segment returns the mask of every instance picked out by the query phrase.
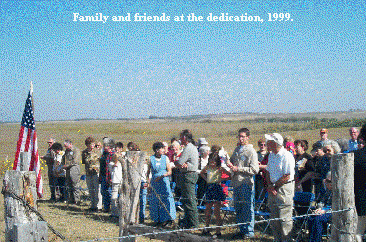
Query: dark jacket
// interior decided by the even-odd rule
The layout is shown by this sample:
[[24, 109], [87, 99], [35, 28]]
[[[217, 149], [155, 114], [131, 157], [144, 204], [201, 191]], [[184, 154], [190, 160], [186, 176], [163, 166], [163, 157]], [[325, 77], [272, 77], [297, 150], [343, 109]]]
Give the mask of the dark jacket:
[[359, 217], [360, 216], [365, 216], [366, 214], [366, 183], [365, 179], [366, 169], [366, 147], [364, 147], [364, 148], [360, 150], [356, 150], [354, 153], [354, 187], [355, 199], [356, 209]]

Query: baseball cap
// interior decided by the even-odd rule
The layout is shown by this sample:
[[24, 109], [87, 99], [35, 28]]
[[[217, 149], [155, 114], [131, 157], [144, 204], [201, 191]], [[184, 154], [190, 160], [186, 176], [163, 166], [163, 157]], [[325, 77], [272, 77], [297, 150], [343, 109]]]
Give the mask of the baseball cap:
[[207, 145], [208, 143], [205, 138], [199, 138], [198, 141], [199, 144], [202, 145]]
[[320, 131], [320, 133], [328, 133], [328, 130], [326, 128], [322, 128]]
[[279, 145], [283, 146], [283, 142], [284, 140], [282, 136], [278, 133], [274, 133], [272, 134], [265, 134], [265, 137], [266, 141], [271, 141], [271, 140], [275, 142]]

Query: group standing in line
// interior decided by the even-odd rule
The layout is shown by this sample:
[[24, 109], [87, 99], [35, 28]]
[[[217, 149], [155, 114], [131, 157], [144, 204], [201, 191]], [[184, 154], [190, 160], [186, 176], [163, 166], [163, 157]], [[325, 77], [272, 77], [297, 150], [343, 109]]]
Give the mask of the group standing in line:
[[[238, 129], [238, 144], [230, 158], [223, 148], [218, 146], [209, 147], [206, 139], [200, 138], [197, 148], [191, 130], [182, 130], [179, 140], [172, 139], [170, 147], [166, 142], [154, 142], [153, 147], [154, 156], [146, 157], [142, 169], [133, 166], [134, 160], [140, 153], [139, 147], [133, 142], [127, 143], [128, 151], [124, 152], [122, 143], [106, 137], [103, 140], [103, 150], [91, 136], [85, 140], [86, 149], [81, 153], [82, 162], [85, 166], [86, 180], [91, 201], [89, 210], [110, 212], [112, 217], [119, 217], [117, 196], [125, 183], [134, 183], [131, 196], [138, 197], [139, 204], [134, 204], [137, 216], [130, 219], [132, 223], [144, 222], [146, 203], [150, 203], [150, 216], [157, 226], [166, 226], [173, 223], [176, 218], [176, 208], [173, 197], [180, 197], [185, 216], [179, 222], [179, 226], [183, 228], [199, 227], [197, 201], [203, 200], [206, 206], [205, 217], [207, 226], [209, 226], [213, 207], [217, 225], [223, 225], [219, 209], [226, 204], [227, 186], [226, 180], [230, 180], [230, 185], [233, 189], [233, 199], [237, 223], [241, 223], [238, 233], [233, 235], [234, 239], [254, 238], [254, 209], [255, 199], [262, 198], [268, 193], [267, 202], [272, 218], [281, 218], [270, 223], [276, 241], [288, 241], [291, 235], [293, 200], [295, 191], [314, 192], [318, 203], [324, 202], [324, 196], [330, 189], [323, 182], [331, 183], [329, 178], [331, 156], [336, 153], [355, 152], [355, 183], [356, 205], [360, 218], [358, 233], [363, 233], [366, 227], [365, 204], [365, 187], [360, 184], [361, 176], [359, 170], [366, 170], [364, 141], [366, 137], [366, 129], [365, 124], [360, 133], [355, 126], [349, 129], [351, 138], [347, 143], [346, 147], [333, 140], [328, 139], [328, 129], [320, 129], [320, 140], [313, 144], [310, 154], [307, 152], [309, 145], [306, 140], [292, 140], [290, 136], [284, 138], [278, 133], [268, 134], [258, 141], [259, 150], [257, 153], [250, 141], [250, 131], [246, 128]], [[69, 139], [64, 142], [65, 151], [60, 143], [50, 138], [48, 152], [43, 158], [47, 161], [51, 200], [56, 201], [56, 187], [58, 187], [60, 195], [59, 201], [80, 204], [78, 185], [80, 177], [80, 169], [78, 161], [79, 151]], [[122, 176], [128, 172], [140, 177], [137, 182]], [[217, 227], [215, 237], [221, 236], [221, 231]], [[319, 226], [312, 226], [313, 231], [320, 230]], [[203, 234], [207, 236], [211, 232], [204, 229]], [[310, 241], [320, 241], [317, 236]], [[149, 188], [151, 195], [146, 195]]]

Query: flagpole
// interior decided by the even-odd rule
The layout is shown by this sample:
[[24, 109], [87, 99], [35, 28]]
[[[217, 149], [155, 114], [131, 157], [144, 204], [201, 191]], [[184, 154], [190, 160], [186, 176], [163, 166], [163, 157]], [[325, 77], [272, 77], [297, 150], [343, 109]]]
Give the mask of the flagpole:
[[33, 84], [31, 80], [30, 83], [30, 91], [31, 99], [32, 103], [31, 101], [32, 104], [33, 116], [34, 117], [35, 110], [34, 107], [33, 90]]

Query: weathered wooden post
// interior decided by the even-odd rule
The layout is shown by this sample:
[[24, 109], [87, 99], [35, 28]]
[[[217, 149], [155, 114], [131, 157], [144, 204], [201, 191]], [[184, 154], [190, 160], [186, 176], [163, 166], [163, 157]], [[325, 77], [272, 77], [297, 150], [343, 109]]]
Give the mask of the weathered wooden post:
[[334, 211], [345, 210], [350, 208], [352, 209], [342, 212], [336, 212], [332, 214], [332, 220], [331, 241], [351, 241], [349, 242], [356, 241], [357, 217], [357, 213], [355, 209], [354, 184], [354, 156], [353, 152], [348, 154], [339, 154], [333, 155], [331, 160], [332, 182], [333, 197], [332, 198], [332, 210]]
[[[25, 206], [23, 202], [18, 200], [17, 197], [29, 203], [34, 208], [36, 208], [37, 193], [36, 188], [36, 171], [19, 171], [9, 170], [5, 172], [3, 188], [5, 211], [5, 242], [49, 241], [47, 234], [48, 230], [46, 222], [38, 221], [38, 217]], [[22, 169], [27, 169], [30, 165], [23, 165], [28, 163], [30, 156], [25, 152], [19, 156], [22, 158], [20, 159]]]
[[[127, 151], [122, 163], [123, 182], [122, 187], [120, 191], [119, 204], [120, 211], [119, 212], [119, 224], [120, 230], [119, 235], [120, 237], [124, 236], [129, 235], [129, 225], [138, 223], [139, 218], [138, 213], [139, 215], [139, 199], [140, 189], [142, 177], [143, 167], [146, 161], [146, 157], [144, 152], [138, 151]], [[119, 241], [136, 241], [135, 238], [128, 238], [126, 239], [122, 239]]]

